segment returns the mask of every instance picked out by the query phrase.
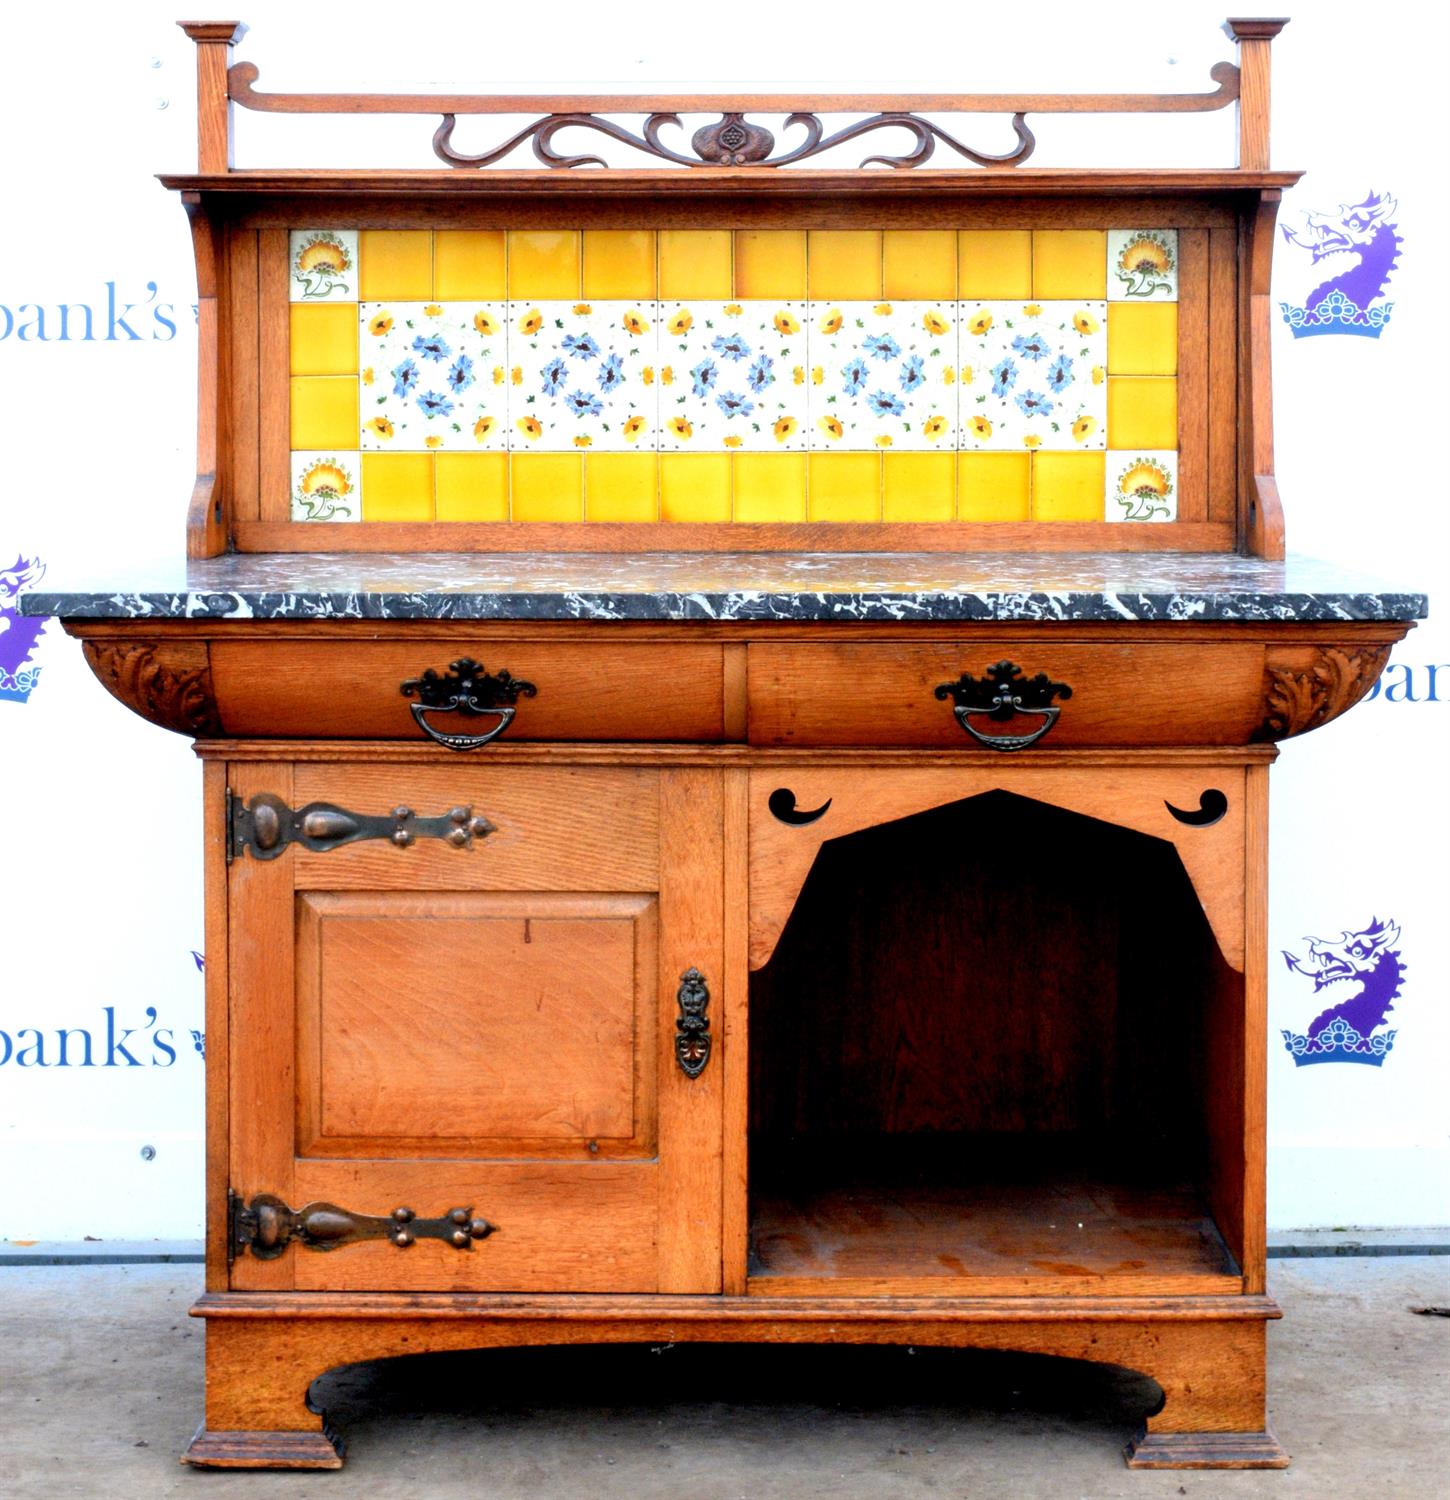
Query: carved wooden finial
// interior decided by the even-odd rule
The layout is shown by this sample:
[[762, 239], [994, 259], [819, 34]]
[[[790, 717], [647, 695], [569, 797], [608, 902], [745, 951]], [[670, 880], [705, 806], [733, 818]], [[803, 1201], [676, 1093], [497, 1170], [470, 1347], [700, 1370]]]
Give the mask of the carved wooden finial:
[[1223, 23], [1226, 33], [1239, 44], [1240, 88], [1238, 106], [1239, 142], [1237, 166], [1249, 170], [1267, 170], [1270, 162], [1269, 136], [1270, 116], [1270, 44], [1288, 23], [1288, 18], [1231, 17]]
[[231, 166], [231, 102], [229, 98], [227, 76], [230, 60], [230, 50], [246, 31], [245, 23], [222, 19], [218, 21], [177, 21], [178, 25], [197, 45], [198, 111], [198, 168], [203, 173], [228, 171]]

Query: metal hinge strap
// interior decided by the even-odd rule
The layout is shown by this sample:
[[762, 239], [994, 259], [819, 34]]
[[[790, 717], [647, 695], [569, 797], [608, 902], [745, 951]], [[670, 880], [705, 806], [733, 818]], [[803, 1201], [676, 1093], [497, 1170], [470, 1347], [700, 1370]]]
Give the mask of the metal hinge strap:
[[357, 814], [327, 802], [313, 802], [295, 811], [273, 793], [258, 793], [245, 803], [228, 788], [225, 800], [227, 863], [245, 852], [262, 861], [276, 858], [292, 843], [318, 853], [355, 842], [382, 838], [403, 849], [422, 838], [438, 838], [454, 848], [470, 849], [474, 838], [483, 838], [497, 829], [487, 818], [473, 813], [471, 806], [457, 806], [437, 817], [420, 817], [409, 807], [401, 805], [384, 815]]

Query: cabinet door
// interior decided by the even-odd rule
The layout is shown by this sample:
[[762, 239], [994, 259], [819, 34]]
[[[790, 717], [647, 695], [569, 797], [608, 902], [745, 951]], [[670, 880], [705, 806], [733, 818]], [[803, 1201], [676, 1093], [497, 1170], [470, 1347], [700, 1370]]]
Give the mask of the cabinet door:
[[[296, 1211], [319, 1201], [370, 1221], [341, 1231], [342, 1244], [325, 1254], [295, 1241], [271, 1260], [239, 1251], [230, 1276], [235, 1288], [709, 1293], [720, 1289], [720, 1058], [689, 1077], [675, 1054], [683, 974], [697, 968], [719, 1007], [722, 935], [721, 786], [719, 772], [386, 764], [234, 764], [229, 771], [236, 800], [267, 791], [296, 809], [319, 801], [372, 817], [406, 804], [421, 820], [465, 804], [491, 826], [466, 849], [429, 836], [401, 848], [384, 838], [317, 850], [294, 842], [271, 860], [237, 852], [229, 869], [230, 1184], [244, 1205], [268, 1193]], [[492, 1230], [456, 1249], [437, 1222], [460, 1208]], [[407, 1245], [384, 1224], [407, 1211]]]

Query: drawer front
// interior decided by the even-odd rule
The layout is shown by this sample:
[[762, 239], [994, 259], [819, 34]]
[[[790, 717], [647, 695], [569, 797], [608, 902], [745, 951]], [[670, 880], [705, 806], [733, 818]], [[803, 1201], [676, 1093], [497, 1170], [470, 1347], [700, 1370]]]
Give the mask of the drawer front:
[[[1262, 720], [1263, 652], [1261, 646], [1130, 645], [1006, 640], [966, 643], [750, 644], [747, 657], [750, 742], [770, 746], [908, 746], [963, 748], [976, 743], [961, 722], [952, 696], [937, 697], [938, 686], [958, 683], [965, 672], [982, 683], [996, 662], [1011, 661], [1028, 680], [1041, 674], [1072, 691], [1049, 698], [1058, 715], [1042, 737], [1051, 746], [1218, 745], [1247, 743]], [[971, 727], [985, 734], [1027, 735], [1047, 722], [1043, 715], [1020, 714], [1007, 722], [990, 721], [982, 711], [967, 716]]]
[[[505, 732], [509, 741], [711, 741], [723, 736], [723, 653], [720, 645], [704, 644], [495, 641], [461, 642], [420, 639], [414, 642], [215, 641], [211, 647], [211, 676], [220, 718], [227, 735], [306, 738], [425, 739], [400, 685], [431, 669], [445, 675], [454, 659], [473, 657], [491, 673], [506, 672], [535, 686], [536, 693], [517, 697], [514, 719]], [[429, 716], [439, 730], [478, 733], [488, 725], [451, 712]]]

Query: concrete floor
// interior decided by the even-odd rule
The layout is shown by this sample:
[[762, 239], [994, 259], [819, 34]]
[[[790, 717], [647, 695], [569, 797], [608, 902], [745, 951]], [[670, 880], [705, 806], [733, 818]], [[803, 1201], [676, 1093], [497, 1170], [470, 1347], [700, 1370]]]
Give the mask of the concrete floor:
[[1450, 1319], [1412, 1315], [1411, 1305], [1450, 1304], [1450, 1256], [1271, 1261], [1269, 1286], [1286, 1313], [1270, 1330], [1270, 1419], [1295, 1461], [1289, 1472], [1128, 1472], [1120, 1449], [1153, 1394], [1151, 1384], [1129, 1373], [1017, 1356], [951, 1351], [705, 1347], [527, 1350], [441, 1355], [354, 1368], [322, 1377], [316, 1394], [348, 1441], [348, 1464], [339, 1474], [204, 1473], [177, 1465], [201, 1411], [203, 1327], [185, 1313], [200, 1284], [200, 1267], [167, 1265], [0, 1270], [0, 1500], [156, 1500], [176, 1496], [223, 1500], [310, 1500], [347, 1495], [436, 1500], [616, 1500], [799, 1500], [816, 1496], [1001, 1500], [1272, 1496], [1308, 1500], [1443, 1500], [1450, 1492]]

